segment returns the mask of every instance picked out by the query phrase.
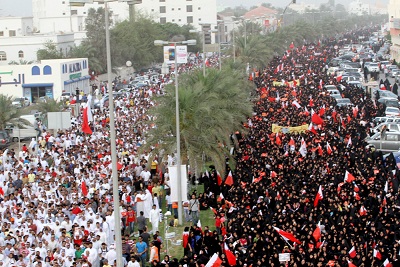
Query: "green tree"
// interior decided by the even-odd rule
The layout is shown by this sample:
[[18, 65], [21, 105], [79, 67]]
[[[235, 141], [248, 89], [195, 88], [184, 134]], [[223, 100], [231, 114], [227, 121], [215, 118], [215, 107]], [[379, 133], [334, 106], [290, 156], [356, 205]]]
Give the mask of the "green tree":
[[53, 59], [59, 59], [64, 58], [64, 57], [63, 53], [59, 50], [58, 49], [56, 44], [52, 41], [47, 41], [43, 46], [45, 47], [43, 48], [38, 50], [37, 53], [37, 58], [38, 60]]
[[[203, 153], [213, 161], [219, 170], [224, 170], [225, 160], [229, 155], [230, 133], [237, 131], [245, 131], [242, 123], [252, 113], [252, 105], [249, 98], [252, 85], [247, 80], [243, 71], [234, 70], [227, 64], [221, 71], [214, 69], [209, 69], [205, 78], [200, 70], [181, 75], [179, 79], [179, 103], [181, 143], [181, 154], [182, 162], [189, 163], [193, 166], [200, 166]], [[148, 132], [148, 144], [159, 143], [157, 150], [170, 154], [176, 150], [175, 88], [173, 84], [166, 87], [167, 95], [156, 98], [157, 105], [149, 112], [157, 117], [154, 122], [156, 126]]]
[[[91, 47], [96, 51], [95, 56], [99, 62], [98, 68], [100, 68], [99, 72], [105, 72], [107, 59], [106, 58], [106, 47], [105, 28], [106, 30], [105, 23], [105, 12], [104, 8], [100, 7], [98, 9], [90, 8], [88, 11], [88, 15], [85, 21], [85, 28], [87, 32], [87, 37], [85, 43]], [[109, 20], [111, 26], [112, 24], [112, 13], [110, 10], [109, 15]]]
[[97, 56], [96, 50], [89, 42], [85, 41], [78, 46], [76, 46], [72, 47], [68, 55], [69, 58], [88, 58], [90, 70], [92, 70], [96, 72], [100, 72], [103, 70], [103, 66]]
[[12, 105], [13, 99], [13, 97], [0, 94], [0, 130], [4, 130], [7, 124], [10, 124], [19, 127], [23, 127], [29, 124], [29, 122], [20, 118], [22, 114], [22, 110], [17, 108]]

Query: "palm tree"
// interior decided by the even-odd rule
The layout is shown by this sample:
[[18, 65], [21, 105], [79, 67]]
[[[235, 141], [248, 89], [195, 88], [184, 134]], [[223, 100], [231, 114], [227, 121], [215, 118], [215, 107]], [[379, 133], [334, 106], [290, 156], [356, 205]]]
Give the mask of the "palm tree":
[[29, 65], [33, 63], [35, 61], [30, 61], [21, 59], [18, 61], [13, 60], [8, 63], [10, 65]]
[[49, 112], [59, 112], [63, 110], [64, 110], [65, 106], [61, 101], [58, 101], [54, 99], [46, 97], [45, 100], [46, 101], [42, 101], [37, 104], [37, 110], [42, 114], [41, 118], [43, 123], [47, 126], [48, 121], [47, 114]]
[[21, 109], [19, 109], [12, 105], [13, 97], [0, 94], [0, 130], [4, 130], [8, 124], [22, 128], [27, 125], [29, 125], [29, 122], [23, 119], [20, 119], [20, 116], [23, 115]]
[[[224, 171], [226, 157], [229, 157], [230, 134], [236, 131], [244, 131], [243, 122], [252, 113], [252, 105], [250, 99], [251, 84], [247, 81], [243, 71], [233, 70], [228, 64], [220, 71], [211, 68], [204, 77], [201, 70], [196, 71], [180, 76], [179, 92], [181, 151], [182, 163], [188, 163], [192, 166], [201, 166], [203, 153], [213, 161], [219, 170]], [[158, 143], [157, 150], [170, 154], [176, 150], [175, 107], [175, 90], [173, 85], [166, 88], [166, 95], [156, 98], [157, 105], [149, 113], [157, 117], [153, 123], [157, 126], [148, 131], [147, 144]]]
[[104, 66], [102, 66], [100, 61], [96, 56], [96, 50], [90, 43], [86, 42], [82, 42], [79, 46], [76, 46], [72, 47], [68, 54], [69, 59], [70, 58], [88, 58], [90, 70], [97, 72], [101, 72], [104, 70]]

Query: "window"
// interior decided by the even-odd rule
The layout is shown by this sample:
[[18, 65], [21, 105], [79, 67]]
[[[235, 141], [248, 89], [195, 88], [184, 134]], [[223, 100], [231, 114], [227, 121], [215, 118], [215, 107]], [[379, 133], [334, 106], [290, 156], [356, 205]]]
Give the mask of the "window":
[[9, 30], [9, 36], [11, 37], [16, 36], [16, 31], [14, 30]]
[[160, 6], [160, 13], [166, 13], [166, 6]]
[[51, 75], [52, 74], [52, 70], [50, 66], [46, 65], [45, 67], [44, 65], [43, 71], [43, 75]]
[[175, 22], [175, 19], [172, 19], [172, 22]]
[[201, 10], [201, 7], [198, 7], [198, 10]]
[[161, 17], [160, 20], [160, 24], [165, 24], [166, 22], [166, 17]]
[[33, 76], [38, 75], [40, 75], [40, 68], [37, 66], [33, 66], [32, 69], [32, 74]]
[[188, 25], [189, 23], [193, 23], [193, 16], [187, 16], [187, 21]]
[[7, 56], [5, 51], [0, 51], [0, 61], [6, 61], [7, 60]]
[[201, 18], [199, 18], [198, 21], [201, 21]]
[[71, 10], [71, 15], [77, 15], [78, 14], [77, 10]]
[[0, 36], [4, 36], [4, 31], [0, 31]]
[[193, 6], [191, 5], [187, 5], [186, 8], [186, 12], [193, 12]]
[[154, 12], [154, 9], [151, 9], [152, 12]]
[[24, 58], [24, 53], [21, 49], [18, 53], [18, 57], [20, 58]]

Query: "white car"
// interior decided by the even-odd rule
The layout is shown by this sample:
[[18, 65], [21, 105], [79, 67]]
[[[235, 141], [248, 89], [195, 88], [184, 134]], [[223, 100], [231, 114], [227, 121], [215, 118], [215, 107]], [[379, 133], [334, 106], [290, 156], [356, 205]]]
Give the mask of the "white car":
[[28, 98], [24, 97], [18, 97], [20, 98], [16, 98], [12, 101], [12, 105], [18, 108], [26, 107], [30, 105], [30, 100]]
[[385, 111], [385, 115], [388, 116], [400, 116], [400, 109], [395, 107], [387, 107]]
[[61, 96], [60, 97], [60, 101], [69, 101], [72, 95], [72, 93], [70, 92], [63, 92]]
[[378, 63], [374, 62], [371, 62], [368, 66], [368, 68], [367, 66], [369, 72], [371, 73], [372, 72], [379, 72], [380, 70]]

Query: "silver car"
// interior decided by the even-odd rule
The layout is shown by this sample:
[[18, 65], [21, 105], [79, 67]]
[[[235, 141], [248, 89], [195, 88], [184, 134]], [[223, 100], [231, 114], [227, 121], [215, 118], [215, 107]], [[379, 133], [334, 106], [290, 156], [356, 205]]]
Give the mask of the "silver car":
[[369, 145], [370, 146], [375, 147], [375, 148], [384, 152], [391, 152], [398, 151], [400, 147], [400, 132], [396, 132], [384, 131], [383, 132], [379, 132], [375, 134], [370, 137], [367, 137], [366, 140]]

